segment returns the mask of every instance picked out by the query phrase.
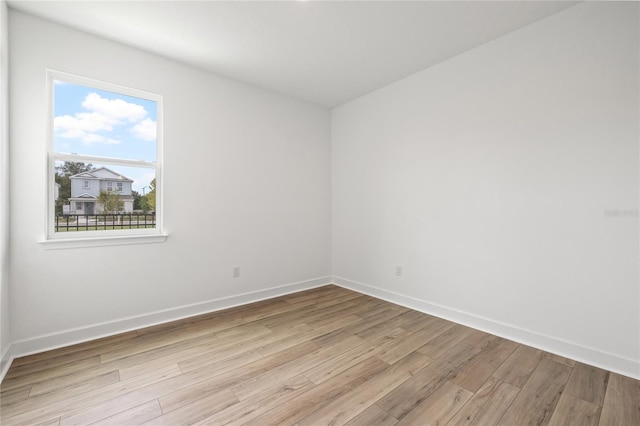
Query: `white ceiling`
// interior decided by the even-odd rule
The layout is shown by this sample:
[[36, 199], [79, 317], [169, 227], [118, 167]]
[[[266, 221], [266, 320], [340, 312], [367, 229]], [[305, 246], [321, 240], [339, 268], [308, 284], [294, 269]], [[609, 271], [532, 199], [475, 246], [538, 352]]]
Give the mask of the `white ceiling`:
[[232, 1], [15, 1], [9, 1], [9, 7], [164, 56], [228, 77], [246, 82], [327, 107], [339, 105], [569, 7], [576, 2], [556, 1], [307, 1], [274, 2], [268, 1], [247, 2]]

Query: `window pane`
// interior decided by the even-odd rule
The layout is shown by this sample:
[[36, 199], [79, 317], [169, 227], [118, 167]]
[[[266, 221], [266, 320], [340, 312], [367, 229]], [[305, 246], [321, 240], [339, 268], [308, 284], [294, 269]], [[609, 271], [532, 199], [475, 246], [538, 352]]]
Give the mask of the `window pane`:
[[53, 139], [54, 151], [69, 153], [156, 162], [157, 103], [153, 101], [57, 80], [54, 85], [54, 132]]
[[[56, 198], [55, 202], [55, 232], [86, 231], [124, 229], [155, 228], [156, 191], [155, 186], [155, 168], [137, 167], [64, 161], [56, 160], [55, 165]], [[89, 182], [89, 188], [85, 187], [85, 182]]]

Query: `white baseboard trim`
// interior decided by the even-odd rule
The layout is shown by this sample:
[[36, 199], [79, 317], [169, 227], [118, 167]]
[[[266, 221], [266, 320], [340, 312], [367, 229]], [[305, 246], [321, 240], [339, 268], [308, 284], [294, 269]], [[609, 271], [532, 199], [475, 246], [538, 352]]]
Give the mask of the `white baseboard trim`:
[[12, 344], [9, 344], [2, 355], [0, 357], [0, 382], [1, 384], [14, 358], [12, 355]]
[[333, 283], [339, 286], [384, 300], [457, 323], [552, 353], [590, 365], [640, 380], [640, 362], [613, 354], [604, 352], [572, 342], [539, 333], [465, 312], [366, 284], [340, 277], [334, 276]]
[[331, 277], [327, 276], [308, 280], [235, 295], [149, 313], [58, 332], [27, 339], [12, 342], [10, 346], [11, 359], [85, 342], [134, 330], [182, 319], [272, 298], [331, 284]]

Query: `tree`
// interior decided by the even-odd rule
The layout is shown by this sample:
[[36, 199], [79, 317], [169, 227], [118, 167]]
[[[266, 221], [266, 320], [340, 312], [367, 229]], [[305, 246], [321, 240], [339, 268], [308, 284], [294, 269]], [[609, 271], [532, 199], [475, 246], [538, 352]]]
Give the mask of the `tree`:
[[60, 166], [56, 166], [56, 171], [59, 175], [66, 176], [70, 176], [89, 171], [92, 171], [94, 168], [92, 164], [87, 164], [80, 162], [65, 162]]
[[148, 205], [150, 210], [155, 212], [156, 208], [156, 179], [154, 178], [150, 183], [149, 188], [150, 186], [150, 190], [149, 192], [146, 196]]
[[142, 196], [140, 200], [140, 209], [145, 213], [147, 213], [151, 208], [149, 204], [147, 196], [145, 195], [146, 196]]
[[100, 191], [97, 201], [102, 205], [103, 211], [105, 213], [116, 213], [123, 210], [123, 204], [122, 200], [120, 196], [117, 192], [111, 191]]
[[140, 210], [142, 209], [141, 205], [142, 195], [136, 191], [134, 190], [132, 190], [133, 202], [133, 210]]
[[71, 182], [69, 177], [77, 174], [94, 170], [93, 164], [87, 164], [80, 162], [65, 162], [61, 165], [56, 167], [55, 178], [55, 182], [60, 185], [58, 198], [55, 202], [55, 206], [56, 214], [62, 214], [63, 210], [62, 206], [66, 204], [71, 196]]

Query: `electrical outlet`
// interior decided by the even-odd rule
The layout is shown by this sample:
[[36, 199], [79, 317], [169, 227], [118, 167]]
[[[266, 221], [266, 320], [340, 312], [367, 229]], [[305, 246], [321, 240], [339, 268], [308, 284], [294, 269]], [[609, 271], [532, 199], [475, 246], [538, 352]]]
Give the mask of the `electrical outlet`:
[[401, 265], [396, 265], [395, 270], [395, 275], [398, 276], [402, 276], [403, 272], [403, 269]]
[[238, 266], [234, 266], [233, 269], [233, 277], [235, 278], [240, 277], [240, 267]]

